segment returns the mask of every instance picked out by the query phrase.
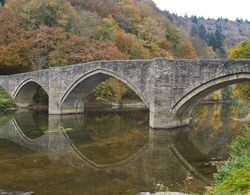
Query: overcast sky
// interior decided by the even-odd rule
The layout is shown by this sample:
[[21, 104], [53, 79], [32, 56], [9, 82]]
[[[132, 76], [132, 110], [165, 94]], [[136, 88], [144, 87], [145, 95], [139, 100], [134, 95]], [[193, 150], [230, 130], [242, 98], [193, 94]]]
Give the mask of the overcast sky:
[[153, 0], [161, 10], [167, 10], [171, 12], [172, 13], [176, 13], [179, 15], [183, 15], [187, 14], [189, 16], [193, 15], [202, 16], [206, 18], [216, 18], [220, 17], [227, 18], [233, 20], [237, 18], [247, 19], [250, 20], [250, 0]]

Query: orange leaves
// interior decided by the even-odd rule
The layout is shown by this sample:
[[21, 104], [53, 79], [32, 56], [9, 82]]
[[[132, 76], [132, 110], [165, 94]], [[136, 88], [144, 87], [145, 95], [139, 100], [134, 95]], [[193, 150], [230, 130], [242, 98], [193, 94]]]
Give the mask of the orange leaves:
[[112, 14], [112, 16], [116, 15], [118, 11], [115, 0], [70, 0], [70, 1], [74, 6], [79, 7], [82, 9], [84, 9], [93, 12], [97, 12], [100, 16], [105, 17]]
[[167, 26], [165, 18], [157, 10], [150, 0], [143, 0], [138, 1], [134, 0], [86, 0], [82, 1], [78, 0], [12, 0], [7, 2], [0, 14], [0, 61], [1, 65], [16, 66], [23, 66], [28, 67], [33, 70], [44, 68], [51, 66], [60, 66], [96, 60], [127, 59], [142, 59], [158, 57], [171, 57], [191, 58], [196, 56], [191, 44], [177, 31], [175, 27]]
[[41, 26], [39, 29], [26, 31], [27, 32], [21, 32], [20, 39], [17, 41], [6, 44], [0, 47], [0, 61], [1, 65], [26, 66], [30, 67], [30, 69], [35, 70], [44, 68], [48, 68], [50, 66], [60, 66], [72, 64], [97, 60], [128, 59], [127, 55], [123, 54], [117, 47], [114, 42], [108, 41], [104, 41], [92, 40], [88, 38], [71, 34], [66, 32], [62, 29], [53, 27]]
[[26, 40], [21, 39], [21, 40], [11, 43], [4, 47], [0, 47], [0, 63], [1, 65], [10, 66], [24, 66], [26, 65], [26, 61], [25, 52], [27, 52], [29, 47], [29, 42]]
[[72, 64], [97, 60], [102, 60], [107, 59], [105, 60], [116, 59], [127, 59], [127, 56], [121, 53], [114, 43], [108, 41], [104, 41], [92, 40], [88, 38], [76, 35], [73, 35], [64, 31], [63, 29], [57, 28], [52, 28], [44, 27], [36, 31], [37, 36], [33, 43], [34, 48], [38, 48], [40, 52], [44, 53], [44, 56], [48, 56], [48, 60], [47, 62], [49, 66], [60, 66]]
[[186, 42], [181, 43], [178, 50], [178, 56], [180, 56], [182, 58], [189, 59], [193, 59], [197, 58], [197, 54], [195, 50], [192, 46], [192, 44], [188, 41], [184, 41]]
[[67, 38], [57, 43], [56, 48], [55, 50], [50, 53], [49, 58], [49, 64], [52, 66], [58, 66], [76, 63], [92, 61], [97, 60], [101, 60], [122, 59], [128, 59], [128, 58], [125, 54], [121, 53], [117, 47], [114, 43], [110, 41], [96, 40], [92, 40], [81, 36], [73, 35], [69, 35]]
[[128, 51], [132, 44], [133, 39], [131, 35], [127, 33], [122, 29], [119, 28], [116, 32], [115, 39], [115, 41], [118, 47], [123, 51]]
[[133, 0], [126, 0], [121, 6], [121, 10], [127, 17], [131, 19], [133, 23], [139, 23], [141, 20], [140, 10], [136, 3], [135, 4]]

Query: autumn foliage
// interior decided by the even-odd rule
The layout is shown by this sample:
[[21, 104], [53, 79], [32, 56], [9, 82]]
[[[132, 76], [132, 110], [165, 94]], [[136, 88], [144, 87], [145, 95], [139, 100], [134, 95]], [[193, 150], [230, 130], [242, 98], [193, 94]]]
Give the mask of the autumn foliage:
[[172, 58], [176, 57], [181, 58], [196, 58], [196, 53], [190, 42], [183, 38], [180, 33], [175, 34], [178, 30], [173, 26], [167, 25], [167, 21], [160, 13], [151, 1], [141, 1], [125, 0], [121, 1], [109, 0], [87, 0], [83, 1], [75, 0], [7, 0], [0, 13], [0, 66], [18, 66], [22, 68], [34, 70], [45, 68], [52, 66], [61, 66], [75, 63], [106, 59], [126, 59], [163, 57]]
[[[43, 0], [6, 0], [4, 6], [0, 6], [0, 67], [14, 67], [20, 69], [20, 71], [45, 69], [53, 66], [61, 66], [98, 60], [133, 59], [146, 59], [158, 57], [169, 58], [196, 58], [196, 52], [193, 48], [191, 42], [188, 41], [175, 26], [169, 25], [169, 21], [162, 15], [151, 0]], [[118, 89], [109, 80], [106, 84], [116, 91], [120, 91], [120, 95], [116, 94], [115, 97], [121, 98], [123, 93], [126, 94], [122, 87]], [[121, 85], [116, 82], [117, 86]]]

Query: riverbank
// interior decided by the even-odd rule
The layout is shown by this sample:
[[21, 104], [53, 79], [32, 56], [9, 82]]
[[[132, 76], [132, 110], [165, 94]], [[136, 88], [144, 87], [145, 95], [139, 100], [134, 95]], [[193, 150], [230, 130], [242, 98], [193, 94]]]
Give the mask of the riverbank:
[[230, 145], [230, 151], [228, 160], [224, 164], [218, 168], [218, 172], [215, 175], [215, 185], [212, 190], [209, 191], [208, 194], [250, 194], [250, 119], [247, 115], [246, 124], [247, 128], [243, 135], [237, 137]]

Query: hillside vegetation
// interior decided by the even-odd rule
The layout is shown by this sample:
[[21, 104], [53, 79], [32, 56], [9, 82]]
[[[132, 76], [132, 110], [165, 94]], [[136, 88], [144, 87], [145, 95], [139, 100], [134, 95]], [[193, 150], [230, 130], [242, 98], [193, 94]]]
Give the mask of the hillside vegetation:
[[95, 60], [128, 59], [142, 59], [158, 57], [177, 58], [196, 58], [196, 53], [191, 44], [182, 34], [177, 28], [166, 20], [151, 1], [115, 0], [87, 0], [83, 1], [77, 0], [7, 0], [4, 6], [1, 10], [0, 17], [0, 62], [1, 66], [16, 66], [27, 69], [34, 70], [45, 68], [52, 66], [60, 66], [82, 62], [86, 62]]
[[[232, 48], [228, 51], [228, 58], [231, 59], [250, 59], [250, 36], [248, 39], [242, 42], [236, 46]], [[248, 81], [236, 85], [236, 91], [238, 94], [238, 96], [243, 98], [247, 100], [248, 101], [250, 101], [250, 82]]]
[[183, 17], [173, 14], [171, 14], [165, 10], [164, 14], [168, 20], [169, 20], [179, 28], [180, 28], [185, 35], [192, 43], [194, 47], [197, 51], [200, 58], [226, 58], [226, 51], [232, 47], [245, 40], [250, 36], [250, 22], [246, 20], [238, 19], [234, 21], [229, 21], [231, 20], [221, 18], [215, 19], [205, 19], [202, 17], [198, 17], [194, 16], [190, 17]]
[[14, 103], [10, 96], [5, 92], [5, 90], [0, 87], [0, 110], [2, 109], [6, 109], [14, 106]]
[[230, 146], [230, 154], [229, 158], [225, 163], [225, 164], [220, 167], [217, 174], [215, 174], [215, 186], [213, 190], [214, 191], [207, 194], [211, 194], [249, 194], [250, 178], [250, 171], [249, 173], [250, 165], [250, 129], [248, 128], [244, 133], [242, 136], [238, 136], [233, 142]]

